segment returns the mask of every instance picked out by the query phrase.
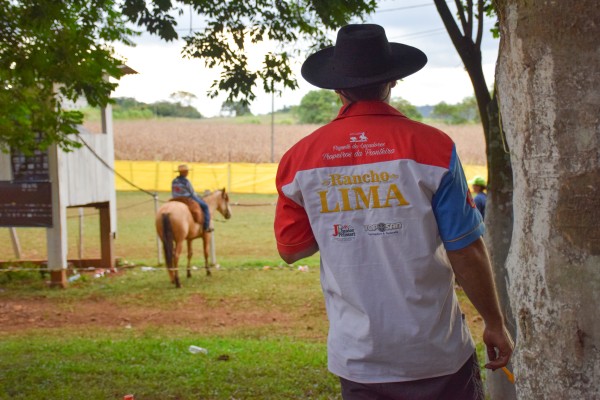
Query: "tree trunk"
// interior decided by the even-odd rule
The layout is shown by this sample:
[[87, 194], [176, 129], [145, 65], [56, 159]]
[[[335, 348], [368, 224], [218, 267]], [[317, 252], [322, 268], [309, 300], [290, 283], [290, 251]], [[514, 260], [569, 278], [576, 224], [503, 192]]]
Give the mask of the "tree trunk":
[[[508, 292], [510, 285], [506, 268], [506, 262], [511, 242], [513, 223], [513, 211], [512, 196], [513, 192], [512, 171], [510, 157], [499, 120], [499, 113], [496, 92], [488, 108], [488, 112], [490, 124], [489, 129], [487, 158], [488, 168], [488, 194], [485, 219], [486, 226], [485, 241], [488, 247], [499, 299], [507, 327], [513, 338], [517, 337], [516, 324], [511, 309]], [[516, 400], [515, 388], [501, 371], [492, 372], [488, 371], [486, 375], [486, 389], [491, 400]], [[511, 370], [512, 365], [508, 365]]]
[[[488, 247], [501, 306], [511, 334], [516, 338], [516, 325], [511, 311], [508, 292], [509, 282], [505, 265], [511, 240], [513, 219], [512, 202], [512, 176], [510, 155], [505, 151], [506, 145], [500, 125], [496, 95], [492, 100], [483, 73], [481, 52], [479, 44], [460, 30], [454, 16], [450, 11], [446, 0], [434, 0], [438, 12], [455, 47], [471, 79], [485, 136], [488, 168], [488, 202], [486, 206], [486, 229], [485, 240]], [[492, 400], [512, 400], [516, 398], [515, 389], [502, 373], [491, 373], [487, 374], [486, 384], [487, 392]]]
[[519, 334], [514, 360], [517, 396], [524, 399], [600, 399], [600, 315], [598, 308], [600, 297], [600, 130], [598, 119], [600, 112], [600, 60], [599, 42], [600, 16], [596, 0], [562, 1], [532, 0], [497, 0], [502, 38], [497, 73], [497, 78], [503, 126], [511, 150], [514, 184], [514, 227], [507, 267], [510, 283], [509, 292]]

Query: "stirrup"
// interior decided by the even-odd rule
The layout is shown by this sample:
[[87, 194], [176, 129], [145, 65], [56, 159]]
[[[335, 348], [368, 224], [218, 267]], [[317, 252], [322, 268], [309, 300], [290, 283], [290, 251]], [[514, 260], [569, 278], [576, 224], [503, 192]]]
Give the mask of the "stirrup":
[[214, 231], [214, 228], [212, 227], [210, 227], [204, 231], [207, 233], [209, 233]]

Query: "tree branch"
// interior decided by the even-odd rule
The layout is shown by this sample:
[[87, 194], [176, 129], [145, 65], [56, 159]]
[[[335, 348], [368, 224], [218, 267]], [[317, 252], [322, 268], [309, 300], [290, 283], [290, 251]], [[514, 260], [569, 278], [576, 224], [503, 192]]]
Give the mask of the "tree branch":
[[[455, 3], [457, 7], [459, 19], [460, 19], [464, 34], [465, 32], [465, 35], [468, 29], [468, 22], [466, 18], [465, 11], [461, 0], [455, 0]], [[436, 1], [436, 5], [437, 7], [437, 3]]]
[[454, 45], [458, 49], [461, 45], [461, 40], [463, 36], [454, 18], [447, 5], [446, 1], [442, 0], [434, 0], [434, 3], [449, 35]]
[[484, 16], [484, 4], [485, 0], [478, 0], [478, 7], [477, 18], [478, 22], [477, 31], [477, 35], [476, 39], [475, 44], [479, 49], [481, 46], [483, 34]]
[[465, 36], [471, 38], [472, 38], [473, 26], [473, 1], [471, 0], [467, 0], [467, 7], [468, 19], [467, 17], [468, 28], [465, 32]]

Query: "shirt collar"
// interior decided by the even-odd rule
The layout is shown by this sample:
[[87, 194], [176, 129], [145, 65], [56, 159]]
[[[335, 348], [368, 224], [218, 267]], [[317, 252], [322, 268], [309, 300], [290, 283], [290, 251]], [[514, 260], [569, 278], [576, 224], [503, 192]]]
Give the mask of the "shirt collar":
[[379, 115], [404, 116], [403, 114], [385, 102], [379, 101], [360, 101], [356, 102], [353, 102], [342, 107], [339, 112], [336, 120], [354, 116], [369, 115]]

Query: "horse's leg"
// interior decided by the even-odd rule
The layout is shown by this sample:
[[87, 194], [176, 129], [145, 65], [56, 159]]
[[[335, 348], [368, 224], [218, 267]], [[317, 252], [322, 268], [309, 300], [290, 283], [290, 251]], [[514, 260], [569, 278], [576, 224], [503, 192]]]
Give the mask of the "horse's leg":
[[188, 239], [187, 242], [187, 250], [188, 248], [187, 257], [187, 278], [191, 278], [191, 260], [193, 255], [192, 244], [192, 240]]
[[207, 232], [205, 232], [203, 236], [203, 240], [204, 254], [205, 264], [206, 274], [207, 276], [211, 276], [211, 271], [210, 271], [208, 259], [209, 255], [209, 250], [211, 233]]
[[[167, 247], [166, 245], [165, 247], [166, 267], [169, 277], [171, 283], [175, 283], [174, 279], [173, 268], [173, 264], [175, 261], [172, 252], [169, 256], [168, 252]], [[173, 245], [171, 242], [171, 252], [173, 248]]]
[[180, 256], [182, 252], [183, 246], [183, 241], [178, 241], [176, 244], [173, 266], [173, 271], [175, 284], [177, 288], [180, 288], [181, 286], [178, 274], [178, 264]]

